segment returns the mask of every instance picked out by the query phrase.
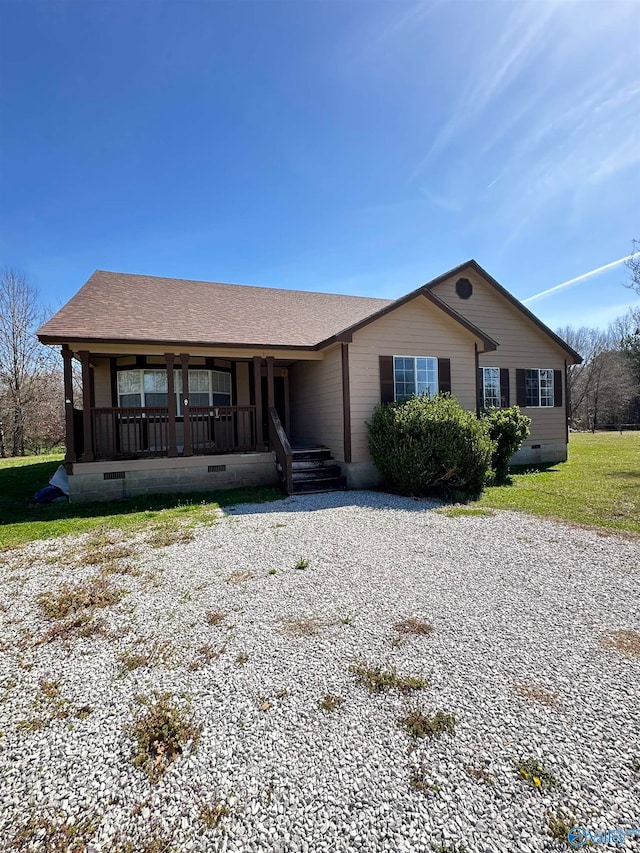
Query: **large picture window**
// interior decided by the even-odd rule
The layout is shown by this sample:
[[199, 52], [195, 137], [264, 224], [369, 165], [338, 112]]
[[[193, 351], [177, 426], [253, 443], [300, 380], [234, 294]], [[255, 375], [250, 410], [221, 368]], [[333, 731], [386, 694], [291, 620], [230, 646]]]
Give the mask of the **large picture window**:
[[438, 395], [438, 359], [433, 357], [394, 356], [394, 397], [396, 401], [402, 401], [414, 396], [426, 394], [433, 396]]
[[[118, 370], [117, 390], [118, 394], [118, 406], [123, 407], [168, 407], [168, 394], [167, 371], [162, 369]], [[213, 370], [189, 370], [189, 401], [191, 406], [232, 406], [232, 390], [231, 373]], [[176, 399], [176, 413], [182, 416], [183, 404], [182, 371], [174, 370], [174, 384]]]
[[525, 381], [526, 403], [527, 407], [554, 407], [554, 371], [551, 369], [525, 369]]

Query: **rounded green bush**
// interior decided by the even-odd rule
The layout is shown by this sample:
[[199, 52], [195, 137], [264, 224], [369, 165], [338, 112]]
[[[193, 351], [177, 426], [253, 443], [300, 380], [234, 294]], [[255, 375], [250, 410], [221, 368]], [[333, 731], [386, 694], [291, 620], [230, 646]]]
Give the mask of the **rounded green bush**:
[[377, 405], [368, 428], [369, 449], [375, 464], [386, 485], [391, 491], [406, 495], [419, 496], [438, 494], [458, 499], [477, 497], [491, 475], [491, 459], [494, 445], [488, 434], [488, 424], [462, 408], [453, 397], [439, 395], [432, 398], [425, 396], [411, 398], [405, 402]]
[[509, 462], [514, 453], [519, 450], [524, 440], [530, 433], [531, 419], [522, 414], [519, 406], [514, 406], [504, 409], [492, 409], [487, 411], [482, 418], [487, 422], [489, 435], [495, 445], [492, 457], [492, 466], [494, 473], [494, 480], [496, 484], [504, 483], [507, 479]]

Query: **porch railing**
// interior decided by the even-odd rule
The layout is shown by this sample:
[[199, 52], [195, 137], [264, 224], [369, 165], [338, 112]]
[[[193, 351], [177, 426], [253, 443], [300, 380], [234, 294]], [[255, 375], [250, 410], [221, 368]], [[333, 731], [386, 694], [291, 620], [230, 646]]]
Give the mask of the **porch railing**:
[[188, 420], [190, 427], [193, 452], [207, 454], [229, 452], [244, 452], [256, 450], [255, 406], [190, 406]]
[[[170, 449], [169, 411], [167, 407], [104, 407], [91, 409], [93, 453], [95, 459], [102, 460], [143, 457], [161, 457], [169, 455], [182, 455], [185, 447], [190, 445], [193, 454], [209, 454], [252, 451], [256, 449], [256, 419], [255, 406], [191, 406], [186, 417], [177, 417], [175, 424], [176, 443], [171, 454]], [[185, 429], [192, 440], [185, 443]]]
[[268, 423], [269, 429], [269, 446], [275, 452], [278, 465], [282, 478], [282, 483], [286, 490], [287, 494], [291, 494], [293, 490], [292, 464], [293, 458], [292, 450], [284, 429], [282, 425], [275, 407], [270, 407]]

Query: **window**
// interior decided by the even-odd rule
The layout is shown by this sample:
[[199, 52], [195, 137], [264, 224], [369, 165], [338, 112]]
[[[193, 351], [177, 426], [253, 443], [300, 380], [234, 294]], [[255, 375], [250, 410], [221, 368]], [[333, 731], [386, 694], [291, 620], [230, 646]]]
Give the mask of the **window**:
[[[167, 371], [162, 369], [136, 369], [132, 370], [120, 370], [117, 375], [118, 405], [122, 407], [166, 407], [168, 403], [168, 392]], [[189, 401], [191, 406], [227, 406], [232, 404], [232, 385], [230, 372], [203, 370], [189, 370]], [[179, 416], [183, 414], [183, 391], [181, 370], [174, 370], [174, 384], [176, 399], [176, 411]]]
[[525, 369], [525, 381], [526, 407], [554, 407], [554, 373], [552, 369]]
[[501, 408], [501, 396], [500, 369], [492, 367], [483, 367], [483, 408]]
[[396, 401], [402, 401], [414, 396], [426, 394], [433, 396], [438, 395], [438, 359], [431, 357], [414, 357], [394, 356], [394, 397]]

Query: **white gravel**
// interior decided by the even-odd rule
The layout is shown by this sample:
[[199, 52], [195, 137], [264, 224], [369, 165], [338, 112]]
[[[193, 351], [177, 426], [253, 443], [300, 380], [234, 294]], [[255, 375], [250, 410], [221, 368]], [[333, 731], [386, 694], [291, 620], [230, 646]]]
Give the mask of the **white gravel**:
[[[155, 550], [137, 538], [139, 576], [109, 576], [127, 595], [103, 612], [108, 635], [38, 643], [50, 624], [35, 601], [41, 592], [96, 574], [96, 568], [69, 565], [69, 546], [81, 551], [82, 538], [39, 542], [5, 556], [0, 578], [0, 851], [8, 850], [17, 830], [30, 818], [48, 815], [54, 820], [95, 819], [88, 851], [143, 850], [150, 839], [164, 839], [171, 851], [381, 851], [536, 851], [561, 849], [548, 833], [548, 816], [563, 809], [588, 829], [640, 828], [640, 659], [603, 645], [612, 630], [640, 630], [640, 543], [510, 512], [448, 518], [433, 504], [369, 492], [297, 496], [274, 503], [238, 507], [212, 527], [199, 528], [195, 541]], [[203, 732], [154, 785], [129, 762], [134, 744], [125, 728], [139, 710], [135, 695], [151, 696], [154, 690], [169, 692], [189, 706]], [[348, 671], [355, 659], [429, 679], [429, 687], [406, 697], [394, 691], [370, 696]], [[454, 734], [414, 742], [396, 721], [409, 708], [452, 713], [458, 722]], [[19, 724], [43, 714], [37, 695], [42, 679], [56, 682], [69, 717], [55, 718], [36, 731]], [[117, 654], [163, 643], [155, 666], [120, 675]], [[515, 764], [536, 757], [559, 785], [542, 792], [526, 785]], [[431, 622], [434, 633], [399, 642], [393, 623], [412, 615]], [[222, 803], [230, 808], [217, 827], [206, 829], [199, 816], [202, 806]], [[190, 670], [201, 646], [223, 647], [221, 656]], [[328, 693], [342, 696], [345, 704], [333, 712], [320, 710], [317, 702]], [[316, 633], [298, 636], [288, 620], [315, 619]], [[551, 695], [552, 705], [521, 693], [538, 689]], [[226, 614], [222, 625], [211, 626], [205, 616], [212, 610]], [[23, 850], [48, 850], [42, 834]], [[409, 784], [417, 768], [427, 792]], [[81, 720], [74, 712], [87, 704], [93, 711]], [[640, 839], [626, 841], [625, 850], [640, 850]], [[310, 562], [306, 569], [292, 568], [302, 557]]]

